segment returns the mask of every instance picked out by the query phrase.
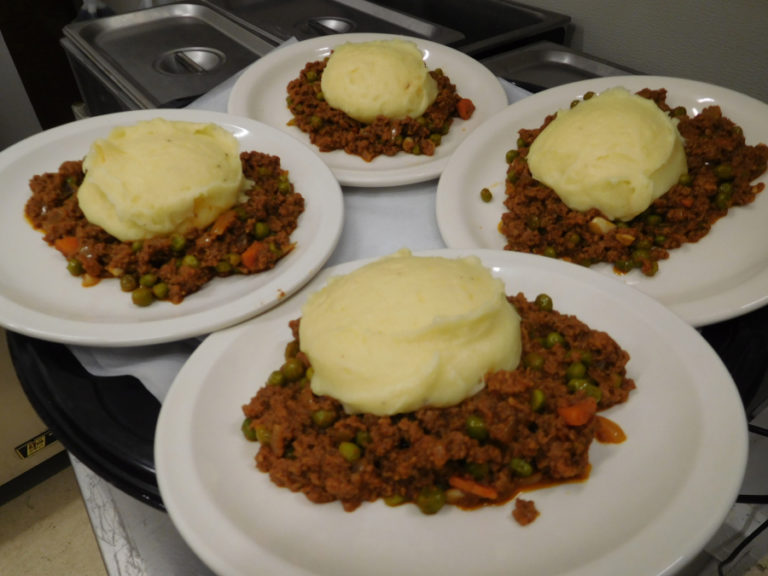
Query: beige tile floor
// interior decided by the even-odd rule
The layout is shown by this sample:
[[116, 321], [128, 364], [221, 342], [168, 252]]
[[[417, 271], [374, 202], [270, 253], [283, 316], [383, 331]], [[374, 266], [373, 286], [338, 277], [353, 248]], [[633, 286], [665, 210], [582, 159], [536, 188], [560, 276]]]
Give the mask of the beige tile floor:
[[68, 576], [103, 576], [107, 574], [72, 468], [68, 466], [39, 484], [0, 506], [0, 576], [45, 575]]

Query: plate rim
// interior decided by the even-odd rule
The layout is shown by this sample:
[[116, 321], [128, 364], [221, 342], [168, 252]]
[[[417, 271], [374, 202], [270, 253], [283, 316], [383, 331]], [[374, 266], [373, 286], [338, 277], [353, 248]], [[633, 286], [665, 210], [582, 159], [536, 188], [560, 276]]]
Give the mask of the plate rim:
[[[721, 478], [727, 486], [718, 486], [705, 521], [689, 527], [688, 545], [653, 563], [653, 574], [661, 576], [675, 570], [694, 558], [719, 528], [736, 499], [746, 467], [748, 442], [746, 420], [740, 398], [730, 375], [720, 359], [696, 330], [654, 299], [627, 286], [613, 282], [587, 269], [556, 260], [545, 260], [529, 254], [480, 249], [438, 249], [414, 252], [416, 256], [431, 255], [454, 257], [477, 255], [487, 266], [491, 262], [507, 261], [514, 265], [524, 263], [526, 268], [553, 270], [564, 270], [585, 282], [597, 284], [603, 291], [643, 303], [653, 318], [662, 317], [672, 325], [674, 336], [688, 335], [687, 340], [673, 340], [682, 350], [691, 353], [691, 363], [698, 371], [700, 365], [692, 359], [695, 352], [710, 351], [703, 364], [719, 373], [716, 386], [730, 383], [716, 408], [712, 399], [709, 409], [721, 418], [721, 422], [709, 425], [707, 441], [715, 434], [721, 442], [715, 447], [727, 457], [729, 474]], [[228, 346], [249, 330], [249, 326], [264, 321], [280, 320], [279, 314], [288, 312], [282, 307], [272, 311], [269, 318], [263, 316], [208, 337], [184, 366], [175, 380], [161, 409], [155, 437], [155, 457], [158, 485], [170, 517], [185, 540], [208, 565], [219, 573], [240, 576], [244, 573], [210, 547], [199, 527], [185, 517], [184, 498], [194, 497], [189, 486], [199, 480], [179, 467], [178, 439], [185, 436], [186, 425], [191, 423], [195, 395], [204, 388], [205, 376], [199, 375], [214, 369], [215, 359], [206, 359], [207, 350], [214, 356], [225, 352]], [[615, 564], [604, 565], [605, 558], [620, 554], [633, 561], [646, 557], [646, 550], [635, 549], [655, 531], [647, 526], [643, 526], [615, 550], [559, 574], [563, 576], [585, 576], [614, 574]], [[300, 295], [318, 287], [334, 274], [347, 272], [376, 258], [367, 258], [328, 268], [293, 297], [299, 299]], [[268, 557], [264, 561], [266, 573], [271, 569], [286, 568], [285, 559]], [[710, 453], [697, 444], [698, 465], [711, 457]], [[647, 558], [639, 570], [627, 572], [633, 576], [649, 576]], [[185, 477], [181, 492], [175, 492], [174, 473]], [[727, 440], [720, 439], [720, 425], [724, 422], [731, 426]], [[313, 574], [291, 563], [292, 574]], [[711, 478], [698, 477], [699, 488], [710, 483]], [[173, 422], [174, 414], [181, 414], [183, 422]], [[688, 509], [676, 500], [680, 513]], [[194, 458], [188, 442], [184, 449]], [[683, 487], [688, 491], [690, 482]], [[669, 513], [666, 509], [658, 515]], [[260, 554], [263, 548], [257, 544]]]
[[[494, 125], [501, 126], [508, 122], [523, 120], [528, 108], [537, 107], [537, 103], [549, 98], [560, 98], [564, 107], [566, 97], [575, 98], [590, 90], [602, 90], [619, 85], [626, 85], [633, 90], [639, 87], [666, 88], [672, 84], [676, 87], [669, 92], [674, 97], [674, 89], [713, 95], [720, 102], [724, 97], [733, 99], [738, 103], [764, 109], [768, 117], [768, 104], [750, 96], [729, 88], [706, 82], [685, 78], [657, 75], [635, 75], [628, 74], [581, 80], [547, 89], [512, 103], [491, 120], [487, 120], [463, 141], [454, 155], [458, 159], [462, 151], [482, 146], [484, 138], [494, 136]], [[727, 292], [708, 295], [696, 300], [683, 299], [678, 296], [675, 302], [662, 301], [693, 326], [700, 327], [740, 316], [768, 304], [768, 290], [751, 290], [736, 304], [726, 298]], [[448, 224], [450, 217], [450, 179], [459, 176], [461, 167], [459, 162], [451, 162], [438, 180], [436, 196], [436, 218], [440, 236], [448, 247], [458, 249], [471, 247], [478, 248], [492, 248], [489, 246], [478, 246], [470, 240], [468, 231]], [[653, 279], [641, 278], [636, 271], [625, 276], [620, 276], [613, 273], [608, 265], [598, 264], [592, 268], [623, 283], [631, 284], [641, 290]], [[741, 284], [732, 291], [744, 291], [746, 286], [768, 287], [768, 268], [752, 275], [751, 282]], [[695, 249], [693, 242], [671, 252], [671, 257], [685, 250]], [[757, 180], [765, 182], [768, 189], [768, 172]], [[500, 247], [495, 249], [503, 250], [503, 238], [499, 236]], [[554, 104], [551, 112], [558, 110]], [[667, 262], [666, 267], [674, 264]], [[742, 208], [749, 209], [752, 205]]]
[[[291, 57], [347, 42], [400, 38], [418, 43], [420, 49], [435, 52], [443, 57], [449, 57], [473, 69], [478, 81], [483, 79], [486, 96], [492, 98], [496, 113], [508, 105], [508, 97], [502, 85], [489, 69], [476, 59], [454, 48], [426, 39], [398, 34], [355, 32], [310, 38], [281, 46], [249, 65], [237, 79], [227, 99], [227, 111], [246, 117], [245, 102], [254, 79]], [[419, 183], [437, 178], [450, 160], [450, 153], [415, 165], [391, 168], [367, 169], [363, 160], [360, 168], [353, 169], [329, 164], [332, 171], [342, 185], [347, 186], [376, 188]], [[284, 130], [305, 146], [314, 148], [305, 133]], [[325, 162], [328, 158], [327, 153], [320, 153]], [[474, 87], [467, 87], [461, 94]], [[380, 156], [379, 160], [390, 160]], [[283, 126], [274, 126], [282, 130]]]
[[[86, 320], [69, 318], [30, 307], [8, 298], [0, 287], [0, 326], [24, 335], [53, 342], [100, 347], [120, 347], [149, 345], [200, 336], [242, 321], [266, 311], [300, 288], [318, 272], [331, 256], [341, 238], [344, 216], [343, 196], [340, 185], [331, 172], [314, 151], [298, 145], [285, 134], [261, 122], [223, 112], [192, 109], [149, 109], [117, 112], [74, 121], [40, 132], [20, 141], [0, 152], [0, 174], [12, 169], [15, 161], [31, 157], [42, 147], [50, 144], [65, 145], [67, 139], [77, 138], [92, 131], [109, 130], [114, 127], [158, 117], [174, 120], [213, 122], [267, 135], [268, 139], [297, 151], [298, 162], [311, 166], [313, 173], [323, 181], [323, 202], [317, 202], [321, 205], [323, 222], [316, 236], [306, 241], [307, 250], [301, 253], [294, 265], [290, 253], [281, 263], [289, 263], [261, 286], [230, 301], [222, 300], [219, 304], [191, 313], [157, 319], [137, 318], [135, 322]], [[6, 198], [27, 198], [30, 191], [6, 190]], [[43, 167], [28, 177], [56, 169]], [[280, 269], [279, 264], [269, 272]], [[31, 231], [40, 234], [30, 226]]]

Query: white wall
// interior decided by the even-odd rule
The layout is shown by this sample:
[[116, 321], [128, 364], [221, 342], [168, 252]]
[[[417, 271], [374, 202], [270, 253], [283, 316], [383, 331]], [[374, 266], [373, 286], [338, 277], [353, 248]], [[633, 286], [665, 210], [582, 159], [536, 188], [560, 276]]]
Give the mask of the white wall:
[[30, 102], [4, 40], [0, 32], [0, 77], [1, 81], [0, 86], [0, 151], [5, 148], [41, 130], [41, 126]]
[[575, 28], [571, 46], [582, 51], [649, 74], [681, 77], [713, 83], [730, 88], [768, 102], [768, 0], [519, 0], [526, 4], [570, 15]]

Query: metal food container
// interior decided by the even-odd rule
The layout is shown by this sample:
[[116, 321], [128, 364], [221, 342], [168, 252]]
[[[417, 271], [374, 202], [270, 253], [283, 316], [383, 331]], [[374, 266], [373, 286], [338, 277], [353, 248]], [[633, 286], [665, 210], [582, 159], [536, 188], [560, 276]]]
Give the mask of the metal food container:
[[181, 107], [210, 90], [273, 49], [277, 42], [239, 25], [215, 8], [193, 3], [177, 3], [104, 18], [75, 22], [64, 27], [62, 43], [90, 114], [100, 114], [122, 110], [170, 107]]

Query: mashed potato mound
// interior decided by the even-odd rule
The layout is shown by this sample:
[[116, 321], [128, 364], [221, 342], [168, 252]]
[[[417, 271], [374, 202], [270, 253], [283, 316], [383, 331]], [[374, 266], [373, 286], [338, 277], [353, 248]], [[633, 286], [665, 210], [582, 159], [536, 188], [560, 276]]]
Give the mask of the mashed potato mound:
[[94, 142], [83, 163], [85, 178], [78, 192], [79, 205], [88, 221], [99, 226], [121, 241], [132, 241], [184, 232], [194, 227], [205, 227], [240, 199], [240, 195], [247, 187], [239, 156], [239, 144], [232, 134], [217, 125], [174, 121], [158, 118], [130, 126], [115, 128], [108, 137]]
[[428, 106], [434, 102], [438, 92], [437, 82], [430, 75], [423, 61], [421, 52], [414, 42], [394, 39], [359, 43], [347, 43], [336, 47], [329, 58], [321, 79], [321, 88], [326, 102], [331, 106], [344, 112], [351, 117], [363, 123], [371, 123], [380, 115], [393, 119], [421, 116]]
[[609, 219], [627, 221], [638, 215], [672, 187], [688, 169], [682, 139], [673, 120], [658, 108], [654, 102], [621, 88], [613, 88], [580, 103], [571, 109], [558, 111], [556, 118], [535, 138], [528, 155], [528, 164], [533, 177], [553, 189], [569, 208], [579, 211], [597, 208]]
[[310, 296], [303, 308], [299, 336], [302, 351], [307, 354], [314, 371], [310, 384], [314, 393], [333, 397], [341, 402], [347, 411], [387, 415], [412, 411], [424, 406], [446, 406], [456, 404], [482, 389], [484, 375], [489, 371], [516, 368], [521, 352], [520, 319], [514, 307], [507, 301], [503, 281], [492, 276], [476, 257], [456, 259], [412, 256], [408, 250], [370, 263], [346, 275], [332, 278], [324, 288]]

